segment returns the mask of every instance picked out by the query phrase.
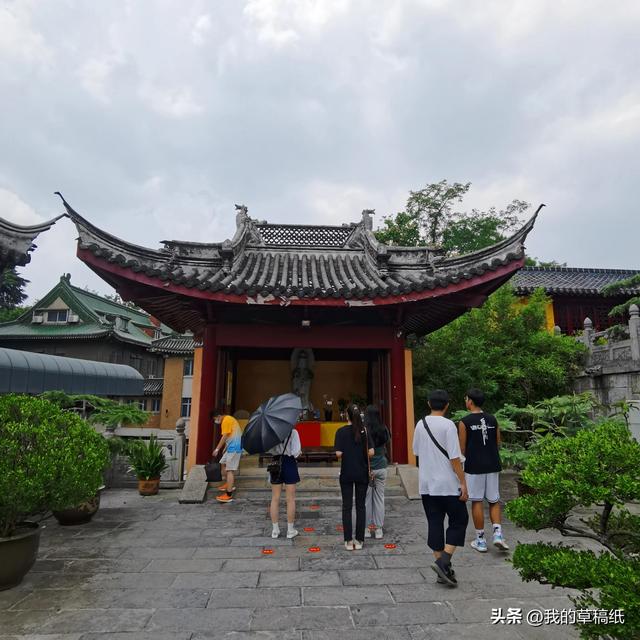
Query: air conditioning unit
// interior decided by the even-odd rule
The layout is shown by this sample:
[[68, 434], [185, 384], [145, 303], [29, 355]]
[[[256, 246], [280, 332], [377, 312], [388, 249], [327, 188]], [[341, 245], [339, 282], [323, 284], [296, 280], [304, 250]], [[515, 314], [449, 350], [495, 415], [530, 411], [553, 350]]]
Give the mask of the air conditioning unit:
[[67, 319], [68, 323], [78, 323], [79, 321], [79, 316], [75, 314], [71, 314], [70, 312]]
[[30, 321], [34, 324], [42, 324], [43, 322], [43, 316], [41, 315], [33, 315], [32, 317], [32, 321]]

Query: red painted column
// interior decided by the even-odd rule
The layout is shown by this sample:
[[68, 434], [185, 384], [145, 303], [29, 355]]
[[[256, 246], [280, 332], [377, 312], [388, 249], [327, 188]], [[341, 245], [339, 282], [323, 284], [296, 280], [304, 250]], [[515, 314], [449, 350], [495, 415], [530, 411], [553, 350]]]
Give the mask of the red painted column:
[[213, 447], [213, 421], [211, 415], [212, 411], [216, 408], [217, 394], [218, 352], [215, 324], [208, 324], [203, 335], [203, 349], [201, 375], [196, 448], [196, 464], [204, 464], [209, 461]]
[[391, 426], [393, 453], [393, 462], [404, 464], [408, 462], [407, 449], [406, 404], [404, 345], [404, 336], [394, 336], [394, 341], [390, 353], [391, 412]]

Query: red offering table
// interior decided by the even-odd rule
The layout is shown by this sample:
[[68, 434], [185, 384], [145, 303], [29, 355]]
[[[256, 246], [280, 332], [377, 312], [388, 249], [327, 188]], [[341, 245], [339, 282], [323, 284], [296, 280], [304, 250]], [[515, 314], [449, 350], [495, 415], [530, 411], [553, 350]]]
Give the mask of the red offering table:
[[300, 437], [301, 445], [303, 448], [316, 447], [321, 447], [321, 423], [317, 421], [306, 421], [297, 423], [295, 427]]

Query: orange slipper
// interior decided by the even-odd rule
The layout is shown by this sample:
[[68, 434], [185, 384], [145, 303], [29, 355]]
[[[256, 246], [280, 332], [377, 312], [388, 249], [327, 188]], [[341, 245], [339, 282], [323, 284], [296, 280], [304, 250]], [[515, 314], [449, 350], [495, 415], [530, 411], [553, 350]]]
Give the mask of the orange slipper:
[[233, 497], [232, 496], [228, 494], [224, 494], [224, 495], [217, 496], [216, 499], [218, 502], [225, 503], [231, 502], [233, 501]]

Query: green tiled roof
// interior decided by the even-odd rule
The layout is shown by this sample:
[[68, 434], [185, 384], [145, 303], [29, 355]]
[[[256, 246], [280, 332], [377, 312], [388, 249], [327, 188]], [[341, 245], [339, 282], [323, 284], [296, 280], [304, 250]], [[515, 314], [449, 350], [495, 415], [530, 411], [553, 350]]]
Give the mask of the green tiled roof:
[[76, 324], [40, 324], [32, 323], [33, 309], [27, 312], [12, 322], [0, 324], [0, 340], [41, 339], [88, 339], [111, 335], [122, 341], [149, 347], [156, 336], [146, 334], [145, 329], [154, 332], [159, 329], [162, 336], [172, 333], [165, 325], [156, 326], [145, 312], [131, 308], [71, 285], [69, 276], [63, 276], [57, 285], [35, 305], [34, 309], [45, 309], [58, 298], [62, 299], [74, 314], [78, 315], [80, 321]]

